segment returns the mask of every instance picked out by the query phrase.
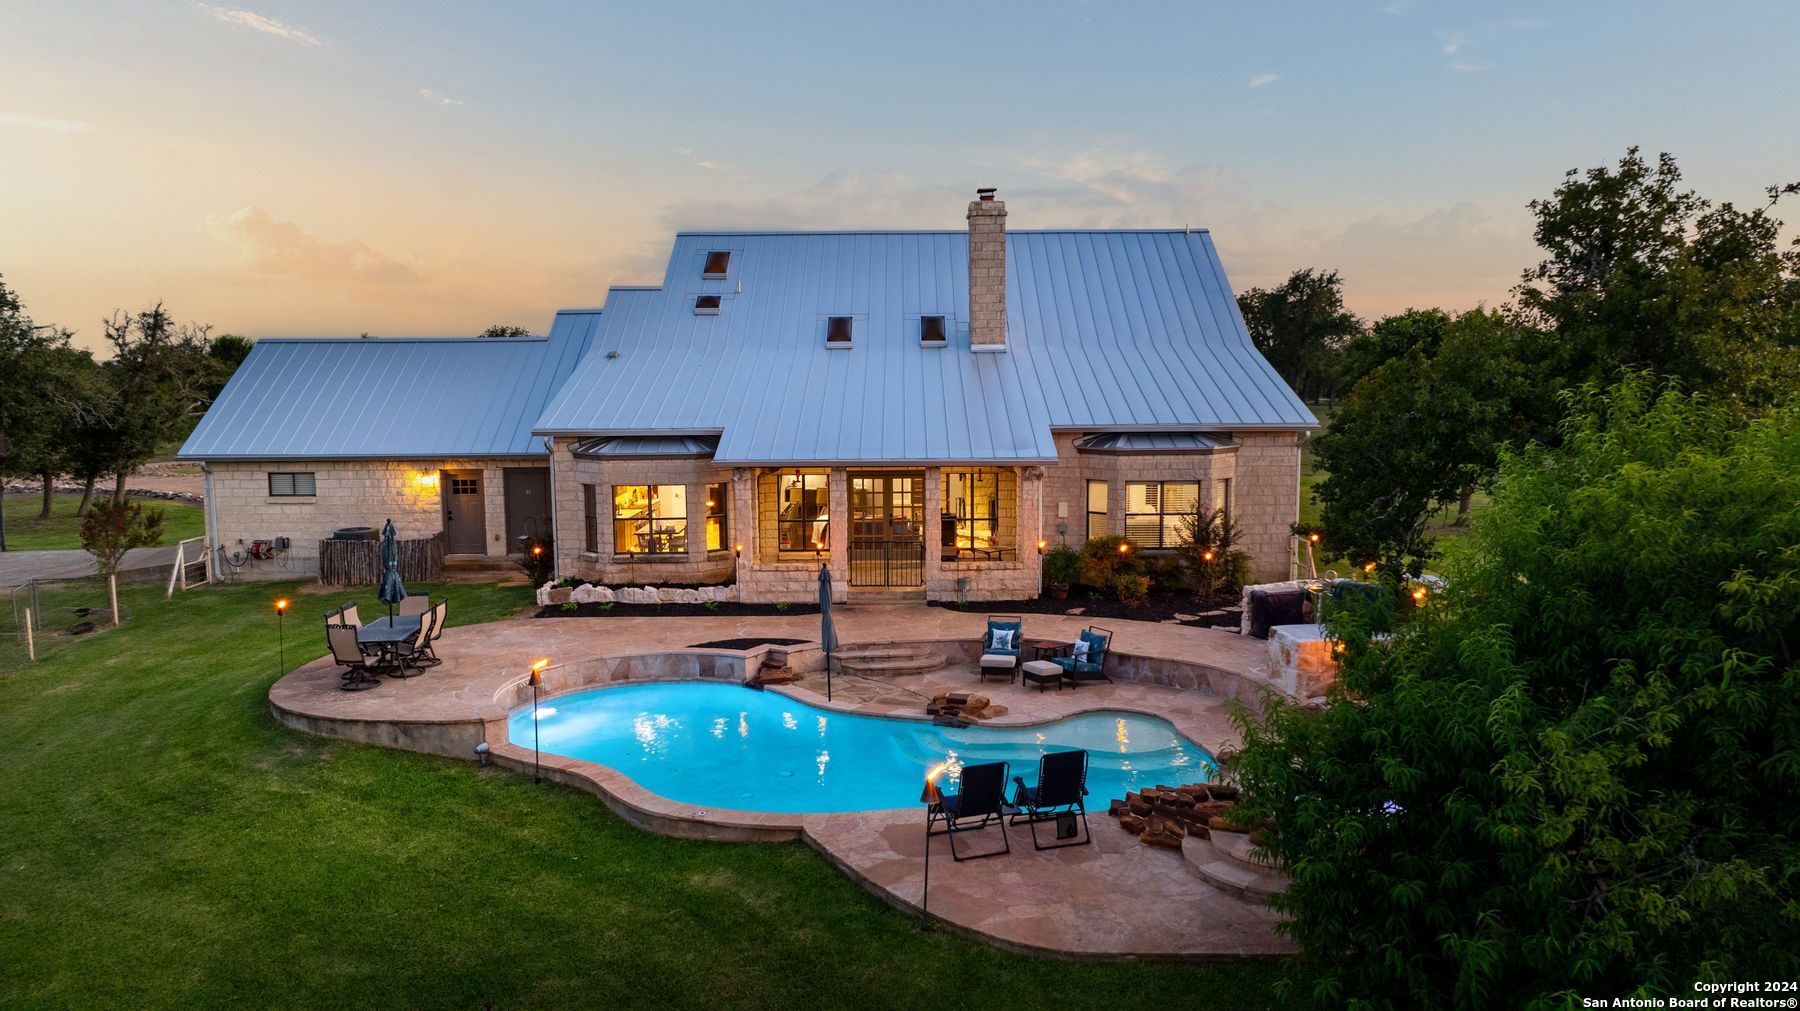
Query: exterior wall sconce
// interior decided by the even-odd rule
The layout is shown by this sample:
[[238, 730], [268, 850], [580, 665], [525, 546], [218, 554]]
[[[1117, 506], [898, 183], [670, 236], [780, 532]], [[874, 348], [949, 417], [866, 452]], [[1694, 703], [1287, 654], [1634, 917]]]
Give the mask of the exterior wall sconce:
[[434, 472], [430, 473], [419, 473], [414, 475], [411, 482], [418, 487], [426, 489], [436, 489], [439, 485], [439, 475]]
[[1041, 539], [1037, 542], [1037, 550], [1040, 555], [1045, 555], [1047, 548], [1047, 540]]

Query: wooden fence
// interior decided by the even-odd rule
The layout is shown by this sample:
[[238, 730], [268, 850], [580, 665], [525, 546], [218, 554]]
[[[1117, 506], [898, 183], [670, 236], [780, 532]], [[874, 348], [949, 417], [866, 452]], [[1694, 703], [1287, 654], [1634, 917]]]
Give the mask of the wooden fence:
[[[351, 540], [327, 539], [319, 542], [319, 581], [327, 585], [379, 585], [383, 571], [380, 540]], [[399, 570], [403, 582], [435, 580], [441, 578], [445, 551], [442, 533], [423, 539], [397, 539]]]

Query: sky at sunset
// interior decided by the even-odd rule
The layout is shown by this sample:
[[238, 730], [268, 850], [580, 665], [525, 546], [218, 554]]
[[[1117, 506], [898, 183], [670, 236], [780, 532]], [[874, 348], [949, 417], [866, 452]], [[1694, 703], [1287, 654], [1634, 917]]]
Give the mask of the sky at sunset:
[[177, 317], [252, 336], [472, 334], [495, 322], [544, 331], [557, 307], [599, 305], [609, 284], [658, 280], [677, 228], [959, 228], [975, 186], [998, 186], [1016, 227], [1209, 227], [1238, 288], [1275, 283], [1297, 266], [1341, 269], [1357, 313], [1501, 302], [1533, 255], [1527, 200], [1548, 194], [1566, 169], [1614, 163], [1629, 145], [1676, 153], [1691, 185], [1712, 198], [1759, 203], [1765, 185], [1800, 179], [1800, 4], [1452, 3], [1364, 0], [1311, 4], [741, 4], [361, 3], [8, 0], [0, 14], [0, 271], [34, 317], [97, 339], [105, 315], [163, 300]]

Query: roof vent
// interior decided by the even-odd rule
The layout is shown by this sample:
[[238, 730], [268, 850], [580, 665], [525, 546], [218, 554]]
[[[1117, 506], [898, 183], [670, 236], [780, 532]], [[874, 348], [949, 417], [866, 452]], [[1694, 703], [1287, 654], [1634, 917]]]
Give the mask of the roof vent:
[[947, 341], [946, 317], [942, 315], [929, 315], [920, 317], [920, 341], [922, 345], [935, 346], [944, 345]]
[[828, 347], [851, 347], [853, 332], [853, 321], [851, 316], [830, 316], [828, 320], [826, 343]]
[[694, 304], [694, 314], [699, 315], [717, 315], [721, 312], [722, 296], [718, 295], [698, 295]]

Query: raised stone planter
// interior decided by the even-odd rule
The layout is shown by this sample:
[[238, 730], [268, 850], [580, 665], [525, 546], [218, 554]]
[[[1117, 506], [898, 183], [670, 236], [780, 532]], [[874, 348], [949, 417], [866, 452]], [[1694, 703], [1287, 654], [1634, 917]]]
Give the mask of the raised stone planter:
[[546, 584], [537, 590], [537, 602], [541, 607], [572, 601], [576, 603], [615, 603], [636, 604], [729, 602], [739, 599], [736, 586], [705, 586], [696, 588], [656, 587], [625, 587], [615, 588], [593, 584], [586, 584], [572, 588], [554, 588], [552, 584]]

